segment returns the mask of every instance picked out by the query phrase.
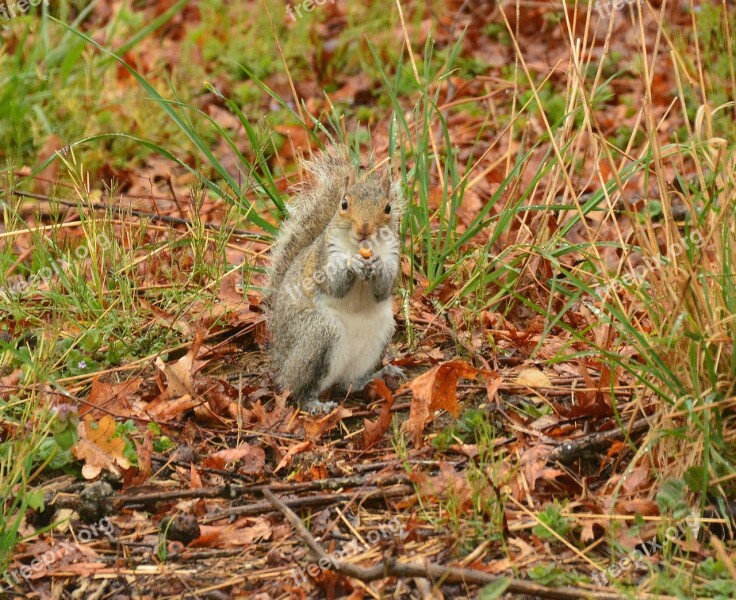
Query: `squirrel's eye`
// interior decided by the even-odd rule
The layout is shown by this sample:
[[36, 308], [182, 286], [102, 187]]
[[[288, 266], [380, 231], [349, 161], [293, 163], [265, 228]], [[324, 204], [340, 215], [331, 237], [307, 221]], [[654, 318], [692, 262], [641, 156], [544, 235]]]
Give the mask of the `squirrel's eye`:
[[385, 214], [390, 214], [391, 212], [391, 205], [389, 204], [387, 204], [384, 210]]
[[347, 210], [348, 208], [348, 202], [347, 198], [342, 199], [341, 208], [343, 210]]

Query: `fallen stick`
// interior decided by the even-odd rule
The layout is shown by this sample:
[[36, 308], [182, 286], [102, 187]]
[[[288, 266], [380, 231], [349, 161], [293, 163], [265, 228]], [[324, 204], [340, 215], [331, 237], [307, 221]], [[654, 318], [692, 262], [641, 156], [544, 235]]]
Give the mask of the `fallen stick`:
[[582, 599], [617, 600], [623, 597], [618, 594], [600, 590], [585, 590], [568, 587], [550, 588], [520, 579], [497, 576], [473, 569], [445, 566], [427, 561], [420, 563], [399, 563], [393, 558], [386, 559], [372, 567], [363, 567], [342, 561], [333, 561], [311, 534], [298, 516], [281, 500], [275, 496], [271, 490], [266, 488], [262, 490], [264, 496], [276, 510], [282, 513], [315, 555], [319, 564], [328, 563], [327, 568], [347, 577], [354, 578], [366, 583], [389, 577], [422, 578], [450, 583], [478, 584], [482, 585], [496, 583], [502, 580], [508, 580], [507, 592], [561, 600]]
[[578, 439], [565, 441], [549, 453], [547, 460], [550, 462], [559, 462], [563, 464], [568, 464], [590, 453], [601, 451], [608, 448], [613, 441], [635, 434], [645, 431], [649, 428], [649, 423], [645, 418], [637, 421], [631, 426], [630, 431], [625, 432], [618, 428], [608, 431], [594, 433]]
[[[101, 211], [111, 211], [123, 216], [129, 215], [133, 217], [177, 225], [184, 225], [190, 227], [194, 224], [188, 219], [150, 213], [127, 207], [123, 207], [98, 203], [86, 204], [76, 201], [54, 198], [45, 195], [12, 189], [11, 193], [15, 196], [59, 204], [69, 207], [80, 208], [90, 208]], [[235, 237], [260, 241], [267, 241], [260, 233], [233, 229], [228, 232]], [[224, 226], [206, 222], [201, 224], [203, 228], [215, 231], [223, 230]], [[140, 200], [138, 197], [133, 200]]]
[[267, 487], [273, 491], [291, 494], [319, 490], [339, 490], [349, 488], [364, 487], [369, 485], [378, 488], [393, 486], [401, 484], [407, 485], [411, 483], [407, 475], [392, 474], [384, 477], [370, 480], [364, 476], [343, 477], [337, 478], [295, 483], [281, 483], [244, 485], [228, 485], [212, 486], [194, 489], [174, 490], [165, 490], [154, 492], [122, 495], [115, 498], [115, 503], [120, 505], [139, 504], [143, 505], [188, 498], [227, 498], [231, 499], [254, 493], [259, 493]]
[[[274, 506], [269, 502], [260, 501], [252, 504], [227, 508], [210, 514], [203, 518], [202, 523], [209, 523], [236, 516], [251, 516], [262, 515]], [[292, 499], [288, 501], [290, 505], [296, 508], [315, 507], [351, 501], [355, 499], [356, 493], [332, 493]], [[406, 485], [398, 485], [384, 488], [368, 488], [361, 491], [360, 498], [364, 501], [368, 499], [380, 500], [389, 498], [404, 497], [414, 493], [416, 488]], [[261, 490], [262, 494], [267, 490]]]

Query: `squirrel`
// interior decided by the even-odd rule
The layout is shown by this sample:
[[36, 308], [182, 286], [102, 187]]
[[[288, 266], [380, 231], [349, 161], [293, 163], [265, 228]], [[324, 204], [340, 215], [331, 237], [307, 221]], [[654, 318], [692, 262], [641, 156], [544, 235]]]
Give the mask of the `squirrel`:
[[336, 402], [321, 402], [319, 396], [335, 384], [349, 390], [360, 390], [376, 376], [403, 376], [401, 369], [389, 366], [376, 370], [394, 333], [392, 293], [400, 267], [399, 225], [404, 208], [400, 185], [388, 168], [375, 172], [354, 168], [346, 146], [328, 147], [312, 161], [301, 163], [313, 178], [312, 184], [304, 184], [289, 204], [289, 213], [272, 247], [266, 307], [267, 322], [270, 332], [269, 355], [276, 382], [281, 389], [290, 389], [301, 408], [313, 415], [336, 409]]

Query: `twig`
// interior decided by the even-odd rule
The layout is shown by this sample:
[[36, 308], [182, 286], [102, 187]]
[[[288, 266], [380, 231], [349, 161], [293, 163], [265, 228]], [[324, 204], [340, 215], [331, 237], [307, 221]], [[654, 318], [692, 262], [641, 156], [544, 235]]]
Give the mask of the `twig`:
[[[258, 502], [247, 505], [228, 508], [211, 514], [203, 519], [204, 524], [221, 520], [233, 516], [252, 516], [261, 515], [269, 511], [272, 505], [267, 502]], [[355, 499], [355, 494], [343, 493], [339, 494], [331, 493], [289, 500], [288, 504], [295, 508], [313, 507], [349, 501]], [[414, 493], [414, 486], [399, 485], [387, 488], [379, 488], [373, 487], [365, 489], [361, 495], [362, 499], [383, 499], [395, 497], [404, 497]], [[265, 488], [262, 493], [269, 489]]]
[[[247, 494], [260, 493], [266, 488], [283, 493], [294, 493], [321, 490], [339, 490], [347, 488], [354, 488], [369, 485], [376, 487], [385, 487], [410, 483], [408, 476], [395, 474], [381, 478], [376, 478], [372, 481], [363, 476], [344, 477], [338, 478], [295, 483], [280, 483], [244, 485], [225, 485], [204, 487], [195, 489], [167, 490], [147, 493], [122, 495], [115, 498], [116, 504], [149, 504], [186, 498], [228, 498], [233, 499]], [[334, 499], [334, 494], [329, 497]]]
[[[187, 219], [149, 213], [130, 208], [106, 205], [107, 204], [94, 203], [83, 205], [79, 202], [75, 202], [61, 199], [53, 199], [48, 196], [13, 189], [11, 193], [17, 196], [61, 204], [61, 205], [78, 208], [82, 206], [96, 210], [112, 211], [118, 214], [129, 215], [138, 218], [148, 219], [155, 222], [162, 222], [177, 225], [181, 225], [192, 226], [192, 221]], [[249, 239], [255, 241], [266, 241], [266, 238], [261, 234], [237, 229], [233, 229], [228, 232], [235, 237]], [[206, 229], [214, 231], [220, 231], [224, 226], [211, 223], [203, 223], [202, 226]]]
[[[580, 439], [565, 442], [553, 450], [546, 459], [552, 462], [559, 462], [563, 464], [567, 464], [589, 453], [601, 450], [609, 445], [613, 441], [624, 437], [624, 432], [620, 429], [614, 429], [614, 430], [596, 433], [584, 437]], [[644, 431], [649, 428], [649, 422], [645, 419], [640, 419], [633, 424], [627, 435], [630, 435]]]
[[121, 495], [115, 498], [115, 503], [120, 505], [131, 504], [137, 504], [141, 505], [174, 500], [198, 498], [218, 498], [222, 497], [231, 499], [235, 497], [235, 491], [232, 486], [225, 485], [192, 489], [168, 490], [150, 493]]
[[412, 578], [416, 577], [442, 581], [448, 583], [478, 584], [482, 585], [494, 583], [504, 580], [508, 581], [508, 592], [562, 600], [585, 598], [595, 598], [599, 600], [617, 600], [622, 597], [615, 593], [597, 590], [585, 590], [566, 587], [551, 588], [514, 578], [501, 577], [472, 569], [445, 566], [427, 561], [420, 563], [399, 563], [393, 558], [389, 558], [372, 567], [366, 568], [346, 562], [333, 560], [324, 550], [293, 511], [269, 489], [264, 489], [263, 494], [273, 507], [282, 513], [315, 555], [320, 566], [326, 563], [327, 568], [348, 577], [354, 578], [367, 583], [373, 581], [390, 577]]

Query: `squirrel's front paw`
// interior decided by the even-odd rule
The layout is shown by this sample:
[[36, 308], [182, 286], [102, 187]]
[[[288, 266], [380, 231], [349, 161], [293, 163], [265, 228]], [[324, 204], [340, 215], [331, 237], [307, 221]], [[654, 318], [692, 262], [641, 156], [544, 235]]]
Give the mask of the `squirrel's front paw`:
[[369, 278], [373, 278], [378, 276], [381, 272], [383, 268], [383, 262], [380, 256], [374, 254], [371, 258], [366, 260], [366, 270]]
[[354, 254], [349, 258], [348, 267], [357, 276], [361, 279], [365, 280], [370, 277], [369, 260], [367, 260], [359, 254]]

